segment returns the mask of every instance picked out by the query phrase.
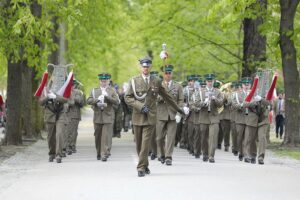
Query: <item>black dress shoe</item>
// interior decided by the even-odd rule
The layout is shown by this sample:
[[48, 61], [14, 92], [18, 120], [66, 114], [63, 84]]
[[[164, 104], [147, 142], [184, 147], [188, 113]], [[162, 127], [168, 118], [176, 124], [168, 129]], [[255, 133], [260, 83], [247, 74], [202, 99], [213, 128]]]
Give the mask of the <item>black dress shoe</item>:
[[203, 156], [203, 161], [206, 162], [208, 161], [208, 157], [207, 156]]
[[168, 158], [166, 158], [165, 162], [166, 160], [166, 165], [170, 166], [171, 164], [172, 166], [172, 159]]
[[103, 157], [101, 160], [104, 162], [108, 161], [107, 160], [107, 157]]
[[62, 158], [59, 156], [56, 157], [56, 162], [59, 163], [61, 163], [62, 162]]
[[221, 149], [221, 144], [218, 144], [217, 148], [220, 149]]
[[227, 152], [229, 151], [229, 147], [227, 146], [225, 146], [225, 150], [224, 148], [225, 152]]
[[163, 165], [165, 162], [165, 156], [161, 156], [160, 161]]
[[151, 173], [149, 168], [147, 167], [145, 170], [145, 174], [149, 175]]
[[238, 158], [239, 158], [239, 161], [243, 161], [243, 155], [240, 154]]
[[72, 155], [72, 150], [71, 149], [67, 151], [67, 155]]
[[197, 159], [201, 158], [200, 157], [200, 155], [196, 154], [195, 157]]
[[251, 162], [251, 159], [249, 158], [244, 158], [244, 162], [249, 163]]
[[179, 148], [184, 149], [185, 149], [185, 148], [184, 144], [180, 144]]
[[215, 163], [215, 162], [214, 158], [209, 158], [209, 162], [211, 163]]
[[144, 177], [145, 176], [145, 172], [143, 171], [138, 171], [138, 177]]
[[255, 158], [251, 158], [251, 162], [252, 164], [256, 164], [256, 159]]
[[50, 155], [49, 158], [49, 162], [53, 162], [53, 161], [55, 157], [55, 155]]
[[101, 156], [99, 155], [97, 155], [97, 160], [101, 160]]
[[152, 153], [151, 156], [151, 160], [154, 160], [157, 156], [156, 155]]
[[234, 156], [238, 156], [238, 151], [235, 151], [233, 152]]
[[263, 165], [264, 165], [264, 160], [260, 159], [258, 160], [258, 164]]

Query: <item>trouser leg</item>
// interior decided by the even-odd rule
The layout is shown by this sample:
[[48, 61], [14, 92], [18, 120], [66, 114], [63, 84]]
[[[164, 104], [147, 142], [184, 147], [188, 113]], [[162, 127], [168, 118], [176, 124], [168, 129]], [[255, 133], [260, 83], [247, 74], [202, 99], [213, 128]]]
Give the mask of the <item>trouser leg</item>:
[[166, 143], [165, 147], [167, 148], [165, 148], [166, 152], [164, 153], [166, 153], [166, 157], [172, 158], [174, 148], [175, 144], [176, 130], [177, 127], [176, 122], [175, 120], [169, 120], [167, 123], [167, 131], [166, 129], [167, 134], [166, 139], [167, 139], [165, 145]]
[[56, 128], [55, 123], [46, 123], [46, 127], [48, 135], [47, 136], [48, 145], [49, 153], [47, 154], [51, 155], [55, 155], [56, 153]]
[[217, 146], [218, 138], [219, 128], [219, 124], [217, 123], [215, 124], [210, 124], [209, 127], [209, 158], [214, 158], [215, 152], [215, 150]]
[[67, 124], [60, 122], [56, 122], [56, 156], [61, 156], [62, 158], [62, 151], [64, 146], [65, 134], [67, 131]]
[[246, 125], [245, 134], [245, 157], [248, 158], [253, 158], [256, 151], [256, 141], [257, 127], [247, 126]]
[[246, 125], [244, 124], [236, 124], [237, 138], [237, 148], [240, 155], [244, 156], [244, 143], [245, 133], [245, 129]]
[[265, 155], [265, 150], [267, 146], [267, 139], [266, 137], [268, 129], [268, 124], [264, 125], [263, 125], [259, 127], [258, 128], [258, 158], [260, 159], [264, 159]]
[[165, 156], [165, 141], [167, 125], [167, 121], [158, 120], [156, 126], [156, 139], [158, 155], [160, 157]]
[[202, 145], [201, 143], [202, 148], [203, 156], [208, 157], [208, 153], [209, 153], [208, 149], [209, 145], [208, 146], [209, 132], [209, 125], [207, 124], [200, 124], [200, 131], [201, 137], [201, 141]]
[[202, 140], [201, 142], [202, 136], [201, 138], [200, 124], [195, 124], [194, 142], [194, 150], [195, 156], [197, 156], [201, 155], [201, 148]]
[[234, 121], [231, 121], [231, 130], [232, 146], [232, 151], [238, 151], [237, 144], [237, 136], [236, 125]]
[[231, 125], [230, 120], [221, 120], [221, 125], [224, 141], [224, 145], [225, 147], [229, 147], [230, 145], [230, 131]]

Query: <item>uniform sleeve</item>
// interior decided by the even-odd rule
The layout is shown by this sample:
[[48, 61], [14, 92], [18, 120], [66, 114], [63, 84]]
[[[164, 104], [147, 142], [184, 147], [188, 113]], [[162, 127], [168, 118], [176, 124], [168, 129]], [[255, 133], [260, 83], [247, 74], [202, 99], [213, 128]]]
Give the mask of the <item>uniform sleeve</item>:
[[120, 104], [120, 100], [118, 95], [115, 90], [112, 90], [112, 95], [110, 96], [105, 96], [105, 100], [107, 100], [107, 102], [108, 102], [115, 105], [119, 105]]
[[181, 109], [184, 105], [184, 100], [183, 89], [181, 85], [179, 85], [178, 90], [178, 105]]
[[96, 104], [98, 100], [98, 99], [93, 98], [93, 95], [91, 90], [90, 96], [87, 98], [87, 104], [90, 105], [96, 105]]
[[159, 95], [161, 95], [168, 104], [180, 113], [183, 114], [184, 114], [181, 108], [178, 107], [178, 106], [171, 96], [170, 96], [162, 85], [163, 84], [159, 84], [159, 92], [158, 90]]
[[236, 95], [239, 95], [236, 93], [235, 92], [232, 98], [232, 109], [235, 110], [240, 110], [244, 107], [243, 106], [241, 103], [237, 102], [236, 97]]
[[224, 101], [223, 95], [222, 95], [220, 91], [218, 91], [217, 94], [216, 98], [213, 100], [215, 105], [218, 107], [221, 107], [223, 105]]
[[142, 109], [144, 105], [145, 104], [135, 99], [132, 87], [131, 80], [129, 83], [129, 87], [125, 94], [124, 98], [125, 102], [127, 105], [132, 107], [138, 110], [142, 110]]

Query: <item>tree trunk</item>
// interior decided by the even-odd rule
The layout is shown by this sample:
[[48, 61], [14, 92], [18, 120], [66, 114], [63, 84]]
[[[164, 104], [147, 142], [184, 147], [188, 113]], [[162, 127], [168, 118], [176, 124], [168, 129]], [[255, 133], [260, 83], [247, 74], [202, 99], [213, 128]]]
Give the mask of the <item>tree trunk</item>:
[[32, 105], [32, 93], [33, 95], [32, 86], [32, 75], [33, 77], [32, 71], [33, 69], [28, 66], [26, 62], [24, 62], [22, 68], [22, 103], [23, 107], [22, 112], [22, 135], [28, 138], [33, 138], [32, 125], [31, 121], [32, 117], [31, 107]]
[[257, 0], [257, 2], [246, 8], [247, 12], [252, 12], [250, 13], [255, 14], [256, 18], [252, 19], [253, 18], [244, 18], [243, 24], [244, 30], [243, 53], [243, 64], [242, 75], [243, 77], [247, 76], [251, 77], [258, 67], [262, 65], [265, 60], [266, 62], [266, 37], [260, 34], [259, 30], [259, 26], [263, 24], [263, 16], [262, 14], [266, 13], [267, 9], [267, 0]]
[[[41, 138], [41, 132], [43, 125], [42, 110], [38, 103], [38, 101], [32, 94], [31, 96], [32, 102], [31, 107], [31, 111], [32, 113], [31, 118], [32, 130], [31, 128], [32, 134], [35, 138]], [[32, 4], [31, 5], [31, 11], [36, 18], [41, 18], [42, 11], [42, 7], [38, 2], [37, 0], [34, 0]], [[37, 89], [39, 85], [39, 80], [37, 80], [35, 74], [36, 76], [37, 72], [33, 67], [32, 72], [32, 76], [30, 77], [31, 81], [32, 85], [31, 83], [32, 92], [35, 92]], [[35, 40], [35, 45], [37, 45], [41, 50], [43, 47], [42, 42], [36, 39]], [[36, 55], [41, 58], [42, 56], [40, 55]]]
[[299, 144], [300, 142], [299, 124], [300, 120], [299, 113], [300, 109], [299, 90], [300, 85], [299, 78], [299, 72], [297, 68], [296, 50], [292, 38], [294, 34], [294, 22], [296, 10], [300, 0], [280, 0], [281, 13], [280, 28], [280, 43], [282, 63], [283, 73], [284, 78], [285, 98], [286, 102], [285, 111], [286, 115], [285, 128], [285, 136], [284, 144]]
[[21, 88], [22, 80], [22, 64], [21, 62], [13, 63], [10, 59], [8, 62], [8, 69], [7, 92], [7, 119], [6, 130], [7, 144], [10, 145], [18, 145], [22, 144], [21, 123], [21, 117], [22, 111], [21, 113], [22, 105], [22, 86]]
[[55, 16], [52, 20], [53, 26], [54, 26], [51, 32], [52, 35], [53, 43], [57, 45], [57, 46], [51, 53], [48, 59], [50, 63], [55, 64], [59, 64], [59, 44], [60, 40], [58, 36], [58, 28], [59, 30], [58, 18], [56, 17]]

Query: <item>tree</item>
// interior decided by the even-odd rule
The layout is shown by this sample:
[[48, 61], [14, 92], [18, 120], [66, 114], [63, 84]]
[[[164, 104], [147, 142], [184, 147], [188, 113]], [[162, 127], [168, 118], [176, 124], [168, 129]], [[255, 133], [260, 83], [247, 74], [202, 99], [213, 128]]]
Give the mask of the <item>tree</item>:
[[286, 99], [286, 135], [284, 141], [285, 144], [300, 144], [299, 120], [300, 121], [299, 113], [300, 109], [299, 90], [300, 85], [299, 78], [299, 70], [297, 67], [297, 56], [295, 47], [294, 42], [295, 31], [294, 30], [294, 24], [295, 14], [300, 0], [280, 0], [281, 13], [280, 28], [279, 32], [280, 34], [280, 46], [281, 52], [282, 66], [284, 77], [284, 84]]

